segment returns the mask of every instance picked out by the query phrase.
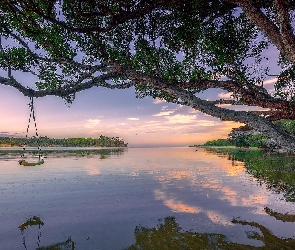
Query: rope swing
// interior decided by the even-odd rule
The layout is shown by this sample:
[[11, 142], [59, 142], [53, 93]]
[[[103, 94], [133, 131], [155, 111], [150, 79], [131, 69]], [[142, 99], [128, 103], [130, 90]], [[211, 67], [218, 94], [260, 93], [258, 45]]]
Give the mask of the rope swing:
[[[28, 104], [30, 108], [30, 113], [29, 120], [26, 133], [26, 138], [23, 147], [23, 152], [21, 156], [21, 160], [18, 161], [20, 165], [27, 166], [35, 166], [40, 165], [44, 163], [44, 159], [42, 157], [41, 153], [41, 149], [39, 137], [36, 122], [34, 108], [33, 97], [30, 97], [30, 103]], [[26, 143], [28, 139], [28, 134], [30, 126], [31, 119], [33, 119], [35, 127], [35, 131], [37, 140], [38, 148], [38, 162], [28, 162], [24, 159], [26, 152]]]

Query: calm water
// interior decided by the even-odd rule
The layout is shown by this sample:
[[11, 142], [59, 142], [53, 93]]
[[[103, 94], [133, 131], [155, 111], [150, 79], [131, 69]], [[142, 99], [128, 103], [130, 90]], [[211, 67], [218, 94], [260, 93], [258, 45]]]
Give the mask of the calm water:
[[[268, 239], [274, 242], [273, 249], [280, 249], [276, 244], [287, 242], [283, 249], [293, 249], [288, 247], [295, 239], [295, 215], [295, 203], [287, 199], [283, 187], [280, 191], [276, 185], [272, 188], [268, 181], [269, 177], [261, 178], [247, 169], [244, 162], [235, 160], [227, 155], [201, 149], [187, 148], [130, 148], [110, 153], [97, 151], [65, 152], [48, 152], [43, 165], [35, 167], [26, 167], [18, 165], [18, 153], [0, 151], [0, 250], [35, 249], [39, 247], [43, 249], [90, 249], [139, 249], [140, 244], [148, 249], [166, 249], [150, 242], [153, 228], [155, 242], [165, 238], [172, 244], [169, 239], [187, 241], [185, 249], [197, 249], [189, 241], [206, 238], [208, 242], [203, 244], [203, 249], [215, 249], [212, 245], [231, 242], [236, 246], [249, 246], [245, 248], [227, 248], [231, 249], [246, 249], [266, 245]], [[161, 232], [164, 226], [173, 225], [172, 232]], [[216, 249], [226, 249], [220, 245]], [[182, 228], [176, 230], [176, 225]]]

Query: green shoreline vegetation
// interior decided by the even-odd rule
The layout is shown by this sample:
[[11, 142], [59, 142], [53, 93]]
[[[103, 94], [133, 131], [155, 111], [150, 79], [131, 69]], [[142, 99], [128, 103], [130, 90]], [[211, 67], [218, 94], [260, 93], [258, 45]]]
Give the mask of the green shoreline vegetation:
[[218, 139], [216, 140], [208, 141], [205, 143], [201, 145], [194, 145], [190, 147], [243, 147], [250, 148], [248, 147], [255, 148], [268, 148], [266, 142], [267, 138], [263, 135], [248, 135], [246, 136], [239, 136], [235, 138]]
[[101, 135], [98, 139], [92, 138], [65, 138], [61, 139], [49, 138], [46, 136], [37, 138], [37, 137], [26, 138], [18, 137], [0, 137], [0, 147], [22, 147], [25, 145], [31, 147], [38, 147], [39, 144], [43, 147], [127, 147], [128, 143], [125, 143], [124, 140], [118, 137], [109, 137]]
[[[254, 134], [249, 134], [247, 135], [231, 136], [225, 139], [218, 139], [210, 141], [208, 141], [205, 143], [201, 145], [193, 145], [189, 147], [234, 147], [255, 148], [259, 148], [272, 149], [271, 144], [270, 146], [269, 139], [264, 135], [260, 134], [252, 135]], [[278, 126], [283, 130], [291, 135], [295, 136], [295, 120], [289, 120], [283, 119], [281, 120], [275, 121], [274, 124]]]
[[206, 142], [203, 146], [222, 146], [229, 147], [233, 146], [238, 147], [245, 147], [250, 148], [248, 147], [255, 148], [267, 148], [267, 144], [266, 143], [267, 137], [263, 135], [248, 135], [246, 136], [239, 136], [235, 138], [219, 139]]

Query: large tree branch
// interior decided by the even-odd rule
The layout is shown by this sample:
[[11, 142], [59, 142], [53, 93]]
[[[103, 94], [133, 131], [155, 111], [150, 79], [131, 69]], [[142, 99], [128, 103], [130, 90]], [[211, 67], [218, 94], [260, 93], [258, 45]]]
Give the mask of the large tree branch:
[[[265, 117], [270, 121], [274, 121], [284, 119], [295, 119], [295, 110], [288, 108], [284, 108], [280, 110], [275, 109], [265, 110], [252, 110], [246, 111], [254, 114]], [[219, 99], [221, 100], [209, 101], [207, 102], [216, 105], [224, 105], [222, 104], [231, 105], [241, 105], [249, 107], [253, 106], [257, 107], [258, 106], [253, 103], [247, 104], [239, 100], [227, 99]], [[184, 103], [180, 101], [179, 105], [180, 104], [184, 105]]]
[[[218, 99], [220, 100], [208, 101], [209, 102], [215, 105], [224, 105], [222, 104], [229, 105], [243, 105], [245, 104], [237, 100], [231, 99]], [[254, 106], [253, 104], [252, 106]]]
[[30, 88], [25, 87], [13, 78], [14, 77], [7, 78], [0, 76], [0, 84], [13, 87], [26, 96], [31, 97], [42, 97], [50, 95], [53, 95], [65, 98], [71, 95], [81, 91], [89, 89], [96, 86], [103, 87], [111, 89], [124, 89], [129, 88], [135, 84], [130, 81], [121, 83], [122, 84], [113, 84], [105, 82], [112, 79], [119, 74], [109, 73], [107, 74], [101, 75], [83, 83], [77, 84], [66, 85], [61, 87], [57, 87], [56, 89], [34, 90]]
[[294, 34], [292, 34], [292, 29], [290, 29], [290, 25], [291, 26], [288, 14], [289, 8], [284, 8], [287, 7], [286, 0], [275, 0], [278, 13], [279, 28], [262, 12], [258, 5], [248, 0], [224, 0], [230, 3], [237, 4], [243, 11], [249, 19], [255, 26], [259, 28], [262, 33], [268, 38], [289, 61], [295, 63], [294, 47], [295, 45]]
[[285, 53], [290, 56], [285, 56], [288, 58], [290, 57], [292, 62], [294, 63], [295, 61], [295, 52], [294, 54], [295, 48], [295, 38], [289, 15], [289, 11], [290, 5], [288, 0], [275, 0], [274, 3], [275, 8], [276, 6], [277, 12], [277, 23], [278, 23], [281, 36], [283, 42], [285, 46]]
[[261, 86], [251, 85], [253, 86], [244, 86], [233, 80], [226, 80], [222, 81], [216, 80], [197, 80], [199, 81], [194, 81], [179, 83], [176, 84], [183, 89], [188, 89], [192, 91], [197, 90], [197, 92], [212, 88], [219, 88], [225, 90], [229, 92], [238, 93], [239, 97], [238, 101], [242, 104], [263, 107], [261, 108], [280, 109], [284, 108], [288, 109], [295, 109], [295, 104], [284, 100], [272, 97], [267, 91], [266, 89]]
[[277, 146], [284, 148], [287, 152], [294, 152], [295, 146], [294, 138], [279, 128], [274, 125], [267, 119], [247, 111], [236, 111], [223, 108], [215, 106], [215, 105], [195, 96], [194, 94], [187, 90], [183, 89], [176, 85], [170, 84], [162, 79], [156, 77], [152, 77], [145, 74], [137, 72], [133, 70], [126, 70], [126, 75], [128, 75], [130, 79], [146, 84], [151, 85], [164, 91], [176, 98], [180, 98], [184, 104], [211, 116], [219, 118], [224, 121], [233, 121], [247, 124], [247, 125], [256, 129], [256, 130], [270, 138], [275, 138], [276, 140]]

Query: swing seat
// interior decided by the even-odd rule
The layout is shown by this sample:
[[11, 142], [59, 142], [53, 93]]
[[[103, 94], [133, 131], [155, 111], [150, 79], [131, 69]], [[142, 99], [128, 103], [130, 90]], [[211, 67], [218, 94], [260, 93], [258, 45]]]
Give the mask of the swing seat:
[[26, 160], [20, 160], [18, 161], [20, 165], [25, 166], [35, 166], [40, 165], [44, 163], [44, 161], [42, 158], [41, 160], [35, 163], [24, 161]]

